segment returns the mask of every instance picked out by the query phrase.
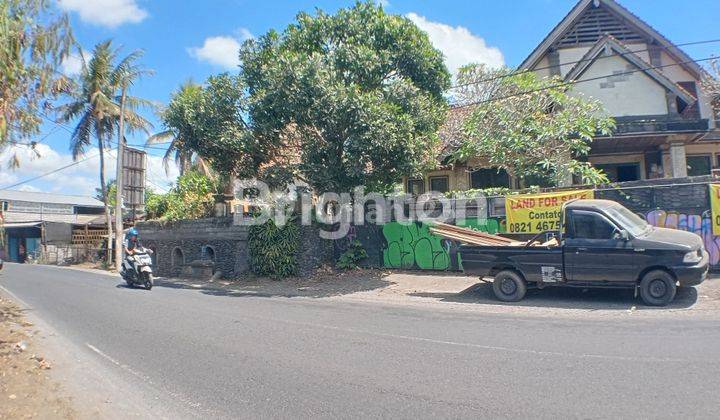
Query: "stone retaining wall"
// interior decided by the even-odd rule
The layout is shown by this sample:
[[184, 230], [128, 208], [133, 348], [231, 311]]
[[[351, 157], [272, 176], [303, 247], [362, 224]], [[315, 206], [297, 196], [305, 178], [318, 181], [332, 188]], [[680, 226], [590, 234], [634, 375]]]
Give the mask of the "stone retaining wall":
[[[154, 250], [155, 273], [160, 276], [170, 276], [174, 277], [191, 276], [194, 270], [192, 266], [202, 267], [204, 262], [214, 261], [213, 271], [220, 271], [225, 278], [236, 278], [249, 271], [248, 244], [249, 226], [233, 225], [233, 217], [223, 217], [169, 222], [157, 221], [139, 222], [137, 228], [143, 245]], [[321, 265], [332, 262], [332, 243], [321, 239], [318, 228], [314, 226], [301, 226], [301, 242], [298, 257], [298, 274], [308, 275]]]
[[234, 226], [232, 217], [174, 221], [170, 222], [152, 221], [138, 223], [137, 227], [142, 243], [155, 251], [154, 257], [156, 274], [160, 276], [179, 276], [188, 271], [183, 269], [194, 261], [205, 260], [214, 261], [214, 270], [222, 272], [223, 276], [232, 277], [247, 271], [248, 267], [247, 247], [248, 227], [244, 226]]

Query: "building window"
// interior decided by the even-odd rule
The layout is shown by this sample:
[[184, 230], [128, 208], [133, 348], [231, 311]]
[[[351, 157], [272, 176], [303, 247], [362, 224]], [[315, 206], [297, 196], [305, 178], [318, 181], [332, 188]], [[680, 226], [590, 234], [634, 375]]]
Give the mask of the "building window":
[[710, 175], [712, 167], [711, 162], [711, 155], [697, 155], [695, 156], [686, 156], [687, 168], [687, 172], [688, 176], [693, 176]]
[[[697, 100], [690, 106], [678, 98], [678, 112], [684, 117], [690, 119], [700, 119], [701, 117], [699, 107]], [[685, 82], [678, 82], [678, 86], [679, 85], [694, 98], [697, 99], [697, 84], [693, 81], [687, 81]]]
[[434, 192], [445, 193], [449, 191], [449, 176], [437, 176], [435, 177], [430, 177], [430, 190]]
[[640, 167], [639, 163], [620, 163], [616, 164], [602, 164], [592, 165], [603, 171], [611, 182], [617, 182], [636, 181], [641, 179], [640, 172]]
[[483, 169], [474, 170], [470, 175], [470, 185], [472, 189], [498, 188], [501, 187], [510, 187], [510, 178], [506, 170], [494, 168], [487, 168]]
[[9, 208], [9, 203], [6, 201], [1, 201], [0, 204], [0, 212], [7, 212]]
[[424, 179], [408, 179], [407, 184], [407, 193], [414, 195], [419, 195], [424, 194], [425, 190]]

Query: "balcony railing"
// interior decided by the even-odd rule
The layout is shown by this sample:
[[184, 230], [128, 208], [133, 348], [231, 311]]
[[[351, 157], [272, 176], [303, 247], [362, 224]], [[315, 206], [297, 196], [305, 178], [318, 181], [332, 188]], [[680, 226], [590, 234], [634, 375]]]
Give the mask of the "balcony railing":
[[709, 130], [709, 120], [707, 119], [672, 117], [665, 115], [661, 116], [635, 116], [615, 117], [616, 125], [615, 134], [621, 134], [647, 132], [656, 132], [660, 133], [665, 132], [704, 131]]

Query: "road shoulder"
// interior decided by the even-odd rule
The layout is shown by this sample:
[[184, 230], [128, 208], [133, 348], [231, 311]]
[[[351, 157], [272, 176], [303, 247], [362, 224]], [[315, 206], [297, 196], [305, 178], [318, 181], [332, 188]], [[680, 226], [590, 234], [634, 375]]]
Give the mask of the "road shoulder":
[[38, 341], [39, 330], [27, 320], [23, 310], [19, 306], [0, 293], [0, 418], [56, 418], [71, 419], [77, 416], [73, 401], [64, 387], [52, 377], [49, 371], [53, 368], [53, 361], [46, 359], [45, 349]]

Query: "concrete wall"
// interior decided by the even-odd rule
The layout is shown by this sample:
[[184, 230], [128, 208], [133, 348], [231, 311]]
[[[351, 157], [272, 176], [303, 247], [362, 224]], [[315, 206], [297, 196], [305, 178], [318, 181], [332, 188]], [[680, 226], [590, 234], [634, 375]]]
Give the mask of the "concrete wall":
[[[189, 265], [194, 262], [214, 260], [214, 270], [222, 272], [223, 277], [238, 278], [250, 270], [248, 254], [248, 244], [249, 226], [233, 225], [233, 217], [224, 217], [170, 222], [151, 221], [138, 223], [137, 226], [142, 244], [154, 250], [155, 272], [158, 276], [189, 276], [192, 270]], [[298, 262], [298, 274], [307, 275], [324, 264], [333, 263], [333, 250], [331, 241], [321, 240], [318, 226], [301, 226], [300, 250], [297, 256]]]

